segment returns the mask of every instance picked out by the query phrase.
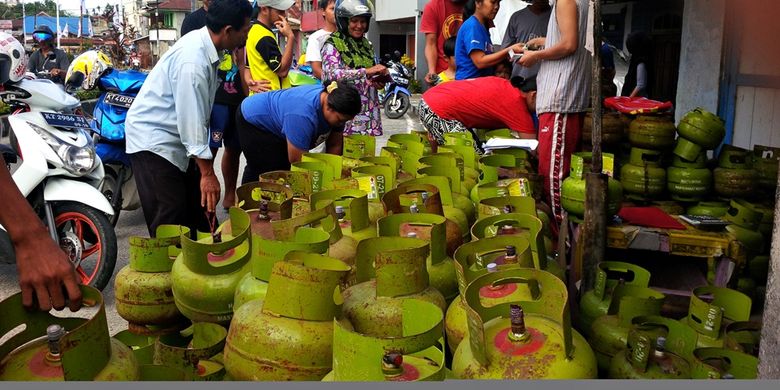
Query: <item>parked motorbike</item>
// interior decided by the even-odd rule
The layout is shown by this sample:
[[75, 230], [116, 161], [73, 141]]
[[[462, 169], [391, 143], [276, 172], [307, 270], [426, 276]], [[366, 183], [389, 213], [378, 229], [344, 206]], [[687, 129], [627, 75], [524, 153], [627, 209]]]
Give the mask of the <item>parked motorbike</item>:
[[391, 119], [397, 119], [405, 115], [410, 106], [410, 98], [411, 94], [408, 89], [412, 76], [413, 70], [408, 68], [400, 62], [400, 55], [396, 54], [393, 58], [387, 53], [381, 63], [388, 68], [390, 77], [392, 80], [385, 85], [384, 93], [380, 97], [380, 101], [384, 107], [385, 115]]
[[[8, 120], [12, 133], [12, 146], [2, 149], [3, 156], [8, 163], [15, 163], [19, 157], [22, 161], [12, 176], [15, 183], [48, 228], [51, 236], [68, 255], [83, 283], [101, 289], [105, 287], [111, 279], [116, 261], [117, 245], [115, 233], [107, 217], [114, 214], [110, 204], [98, 189], [103, 181], [104, 173], [102, 163], [95, 151], [94, 141], [89, 132], [90, 126], [89, 121], [79, 114], [80, 102], [63, 90], [62, 86], [45, 79], [30, 80], [24, 79], [17, 83], [5, 85], [0, 97], [13, 111]], [[11, 242], [5, 230], [0, 227], [0, 249], [5, 255], [6, 261], [15, 259]]]
[[140, 207], [140, 200], [130, 164], [129, 158], [125, 152], [125, 121], [127, 113], [137, 94], [140, 90], [148, 74], [133, 69], [120, 71], [115, 69], [99, 78], [98, 83], [99, 87], [103, 92], [98, 99], [93, 111], [94, 120], [91, 127], [98, 136], [97, 153], [103, 162], [105, 169], [105, 178], [100, 189], [111, 204], [113, 212], [109, 221], [116, 226], [121, 210], [134, 210]]

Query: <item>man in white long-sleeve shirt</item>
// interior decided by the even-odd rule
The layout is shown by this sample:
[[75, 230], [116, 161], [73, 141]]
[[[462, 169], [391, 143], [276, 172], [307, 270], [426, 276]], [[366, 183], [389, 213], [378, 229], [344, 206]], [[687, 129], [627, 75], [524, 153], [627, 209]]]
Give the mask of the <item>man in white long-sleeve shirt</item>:
[[154, 236], [157, 227], [162, 224], [175, 224], [189, 226], [193, 230], [209, 231], [210, 226], [206, 212], [213, 213], [220, 196], [220, 185], [213, 169], [213, 158], [209, 145], [209, 119], [217, 86], [217, 66], [220, 60], [219, 52], [236, 48], [245, 44], [250, 25], [251, 7], [246, 0], [214, 0], [210, 2], [206, 26], [182, 37], [159, 61], [150, 73], [127, 115], [126, 128], [126, 150], [130, 157], [149, 234]]

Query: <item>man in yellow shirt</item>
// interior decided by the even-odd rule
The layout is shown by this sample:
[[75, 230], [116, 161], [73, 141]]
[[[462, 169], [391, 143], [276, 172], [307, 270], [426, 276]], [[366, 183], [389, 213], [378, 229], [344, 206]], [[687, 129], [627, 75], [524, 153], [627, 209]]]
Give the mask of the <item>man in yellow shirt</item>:
[[[295, 4], [295, 0], [255, 0], [257, 16], [256, 22], [250, 30], [246, 45], [246, 53], [247, 59], [246, 66], [249, 71], [244, 74], [252, 77], [247, 80], [268, 80], [270, 84], [270, 90], [277, 90], [291, 87], [290, 81], [287, 77], [293, 61], [293, 45], [294, 34], [286, 19], [286, 11]], [[273, 26], [287, 40], [283, 54], [281, 50], [275, 34], [272, 30]], [[261, 91], [253, 87], [253, 83], [249, 81], [250, 89], [250, 95]]]

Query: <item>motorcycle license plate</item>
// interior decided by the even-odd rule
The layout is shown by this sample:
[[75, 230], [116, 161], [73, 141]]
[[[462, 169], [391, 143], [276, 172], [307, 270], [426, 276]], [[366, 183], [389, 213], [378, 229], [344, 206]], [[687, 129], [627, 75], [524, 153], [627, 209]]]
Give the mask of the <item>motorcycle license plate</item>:
[[90, 129], [90, 123], [85, 117], [78, 115], [65, 114], [45, 112], [40, 113], [48, 125], [55, 127]]
[[131, 105], [134, 101], [135, 97], [122, 95], [108, 92], [104, 98], [104, 101], [108, 104], [129, 109]]

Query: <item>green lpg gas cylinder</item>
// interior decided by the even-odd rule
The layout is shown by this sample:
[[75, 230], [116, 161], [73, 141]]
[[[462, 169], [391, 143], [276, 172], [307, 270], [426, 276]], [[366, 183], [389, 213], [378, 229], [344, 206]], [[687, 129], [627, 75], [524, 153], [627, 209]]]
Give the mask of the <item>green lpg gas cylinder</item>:
[[691, 366], [689, 362], [696, 344], [695, 332], [674, 320], [658, 316], [642, 316], [633, 318], [625, 349], [617, 353], [613, 358], [610, 365], [608, 377], [612, 379], [691, 379]]
[[691, 215], [704, 216], [708, 216], [717, 218], [721, 217], [728, 211], [729, 207], [728, 203], [724, 202], [714, 201], [703, 201], [695, 205], [688, 208], [686, 212]]
[[725, 136], [725, 124], [720, 118], [702, 108], [696, 108], [685, 115], [681, 120], [678, 127], [679, 136], [674, 152], [675, 155], [688, 160], [693, 160], [700, 154], [708, 149], [714, 149], [720, 144]]
[[720, 196], [726, 198], [750, 197], [754, 195], [755, 190], [758, 178], [756, 171], [752, 168], [752, 159], [749, 151], [739, 148], [727, 145], [721, 151], [718, 162], [718, 167], [714, 171], [714, 188], [716, 193]]
[[758, 231], [765, 237], [766, 241], [770, 241], [771, 239], [774, 227], [774, 205], [767, 203], [751, 203], [750, 205], [753, 209], [755, 211], [761, 214], [761, 218], [758, 224]]
[[355, 159], [360, 159], [364, 157], [370, 157], [375, 156], [376, 150], [376, 137], [358, 134], [353, 134], [344, 136], [343, 147], [343, 156]]
[[130, 237], [130, 248], [129, 265], [120, 270], [116, 276], [114, 284], [117, 313], [128, 322], [129, 328], [139, 334], [154, 334], [160, 331], [164, 333], [171, 327], [175, 328], [184, 320], [174, 302], [172, 293], [171, 268], [180, 251], [177, 247], [181, 243], [180, 236], [189, 234], [189, 228], [175, 225], [162, 225], [157, 228], [156, 238]]
[[335, 320], [333, 338], [333, 370], [322, 380], [346, 382], [367, 381], [373, 382], [392, 381], [398, 382], [415, 381], [440, 381], [445, 379], [444, 354], [442, 319], [442, 313], [435, 304], [419, 299], [404, 299], [400, 305], [401, 314], [389, 333], [396, 336], [382, 336], [367, 334], [356, 331], [354, 326], [345, 318]]
[[524, 236], [529, 238], [531, 248], [535, 263], [538, 269], [542, 269], [554, 274], [563, 280], [564, 276], [564, 272], [557, 262], [553, 261], [548, 261], [548, 254], [553, 252], [551, 241], [543, 235], [543, 223], [539, 219], [532, 215], [519, 213], [506, 213], [504, 214], [487, 217], [480, 220], [472, 226], [472, 236], [474, 240], [480, 240], [487, 237], [502, 236]]
[[[602, 143], [606, 145], [611, 145], [618, 144], [623, 140], [626, 129], [620, 113], [616, 112], [602, 112]], [[582, 135], [583, 144], [590, 145], [592, 141], [592, 111], [588, 111], [586, 114], [583, 122]]]
[[447, 231], [457, 231], [460, 235], [462, 240], [468, 241], [470, 236], [468, 230], [470, 226], [468, 217], [464, 211], [455, 207], [453, 203], [452, 193], [448, 185], [447, 179], [443, 177], [426, 177], [418, 179], [409, 180], [401, 184], [397, 188], [386, 193], [382, 200], [383, 205], [387, 211], [388, 215], [398, 213], [408, 213], [414, 211], [413, 205], [421, 213], [428, 213], [442, 215], [447, 218]]
[[676, 129], [672, 116], [644, 115], [638, 115], [631, 123], [629, 127], [629, 140], [632, 146], [642, 148], [657, 150], [665, 150], [670, 148], [675, 143]]
[[225, 374], [225, 369], [220, 356], [224, 348], [227, 335], [227, 329], [215, 323], [194, 323], [192, 326], [180, 332], [161, 336], [155, 341], [153, 361], [154, 365], [160, 367], [171, 368], [182, 371], [189, 380], [202, 381], [221, 381]]
[[697, 336], [696, 343], [697, 347], [712, 347], [721, 348], [724, 344], [726, 325], [732, 322], [743, 321], [748, 321], [751, 309], [751, 299], [743, 293], [723, 287], [706, 286], [693, 289], [688, 315], [679, 321], [695, 331]]
[[328, 256], [336, 258], [343, 261], [352, 267], [355, 263], [357, 241], [353, 238], [343, 234], [338, 219], [339, 219], [333, 202], [327, 202], [323, 207], [312, 211], [307, 214], [298, 216], [287, 220], [277, 221], [273, 221], [272, 225], [275, 237], [282, 240], [289, 240], [295, 236], [296, 232], [299, 228], [308, 226], [322, 229], [329, 234], [329, 243]]
[[603, 372], [608, 372], [612, 358], [626, 346], [629, 331], [632, 319], [639, 316], [660, 315], [665, 295], [646, 287], [622, 284], [616, 286], [612, 293], [612, 299], [609, 310], [606, 315], [597, 318], [593, 321], [588, 341], [593, 348], [598, 362], [599, 370]]
[[[593, 352], [583, 337], [571, 327], [568, 306], [568, 294], [565, 284], [552, 274], [541, 270], [516, 268], [487, 274], [474, 280], [466, 289], [465, 295], [469, 320], [468, 335], [458, 347], [453, 357], [452, 372], [459, 379], [596, 379], [597, 371], [596, 360]], [[488, 308], [480, 304], [480, 291], [483, 287], [500, 285], [508, 283], [528, 283], [532, 299], [501, 304]]]
[[443, 295], [430, 285], [426, 262], [429, 252], [430, 244], [426, 241], [414, 238], [392, 237], [379, 237], [364, 240], [358, 245], [357, 268], [357, 283], [344, 291], [343, 315], [354, 325], [356, 332], [378, 336], [401, 336], [397, 324], [402, 317], [402, 302], [407, 299], [422, 299], [436, 304], [442, 312], [446, 309], [446, 302]]
[[704, 197], [711, 193], [713, 180], [712, 173], [706, 166], [706, 155], [702, 154], [694, 161], [684, 160], [678, 156], [674, 156], [672, 165], [667, 170], [667, 184], [669, 192], [673, 200], [690, 202], [699, 201]]
[[224, 324], [229, 323], [233, 313], [234, 292], [241, 278], [250, 271], [251, 244], [250, 231], [250, 218], [246, 211], [233, 207], [230, 211], [230, 218], [228, 222], [231, 226], [232, 234], [223, 234], [219, 243], [214, 243], [214, 236], [209, 236], [195, 242], [185, 235], [181, 237], [182, 252], [175, 261], [171, 271], [173, 297], [177, 307], [182, 314], [194, 322], [210, 322]]
[[761, 335], [761, 324], [753, 321], [745, 321], [743, 322], [734, 322], [726, 326], [725, 334], [724, 347], [733, 350], [749, 354], [757, 357], [759, 352], [759, 347]]
[[279, 184], [285, 186], [293, 191], [293, 196], [292, 215], [295, 216], [307, 213], [310, 208], [308, 204], [310, 195], [313, 193], [312, 184], [311, 173], [306, 171], [272, 171], [260, 174], [260, 182], [269, 182]]
[[[422, 173], [428, 175], [440, 175], [449, 176], [450, 173], [459, 175], [458, 180], [461, 185], [458, 189], [455, 186], [456, 181], [452, 180], [453, 189], [455, 192], [467, 195], [477, 182], [479, 178], [479, 171], [471, 167], [466, 166], [462, 156], [456, 153], [445, 153], [441, 151], [432, 155], [422, 157], [418, 160], [420, 164], [420, 168], [417, 173]], [[428, 172], [420, 172], [424, 167], [433, 167], [438, 169]]]
[[[584, 217], [585, 209], [586, 179], [585, 181], [584, 173], [589, 171], [592, 163], [592, 153], [586, 152], [580, 152], [573, 155], [571, 161], [570, 175], [563, 181], [561, 189], [561, 205], [569, 214], [570, 218], [576, 222], [582, 222]], [[608, 218], [618, 213], [621, 207], [623, 195], [623, 188], [620, 182], [610, 177], [608, 178], [607, 201], [607, 210]], [[615, 157], [610, 154], [605, 154], [613, 159]]]
[[596, 280], [593, 289], [584, 293], [580, 301], [579, 329], [589, 338], [593, 322], [598, 318], [607, 314], [611, 305], [613, 294], [615, 287], [621, 284], [629, 285], [639, 287], [647, 287], [650, 280], [650, 273], [645, 269], [641, 267], [630, 263], [605, 261], [600, 263], [597, 272]]
[[[451, 202], [452, 207], [464, 213], [469, 224], [474, 222], [476, 218], [476, 210], [474, 205], [467, 195], [469, 193], [456, 190], [461, 187], [459, 175], [456, 169], [449, 167], [425, 167], [419, 169], [418, 179], [409, 181], [410, 184], [418, 184], [422, 183], [431, 184], [437, 184], [441, 192], [449, 189]], [[447, 199], [442, 194], [442, 203], [447, 206]], [[427, 181], [426, 178], [433, 178], [433, 181]], [[437, 183], [436, 179], [440, 180]]]
[[693, 354], [691, 375], [692, 379], [757, 379], [759, 358], [741, 352], [720, 348], [700, 348], [695, 350]]
[[360, 190], [330, 190], [312, 194], [311, 199], [312, 210], [324, 207], [327, 202], [334, 202], [338, 220], [342, 233], [346, 236], [352, 237], [358, 242], [364, 239], [378, 236], [377, 233], [376, 225], [370, 223], [369, 216], [369, 202], [366, 193]]
[[[459, 297], [452, 302], [447, 309], [445, 319], [445, 332], [449, 349], [454, 352], [467, 333], [468, 323], [464, 293], [468, 284], [478, 277], [490, 272], [516, 267], [522, 267], [531, 268], [535, 267], [534, 258], [532, 254], [528, 237], [513, 237], [499, 236], [471, 242], [464, 245], [456, 251], [455, 263], [458, 277]], [[527, 299], [531, 296], [526, 284], [504, 284], [499, 286], [489, 286], [481, 289], [479, 294], [482, 305], [489, 307], [497, 304]]]
[[243, 381], [304, 381], [320, 380], [332, 369], [334, 320], [341, 303], [340, 286], [351, 268], [338, 259], [300, 252], [290, 252], [284, 260], [274, 264], [265, 299], [248, 302], [235, 313], [226, 342], [224, 358], [225, 366], [232, 379]]
[[481, 199], [478, 205], [478, 219], [490, 216], [508, 213], [521, 213], [534, 215], [542, 221], [543, 225], [543, 232], [546, 237], [551, 237], [550, 216], [536, 201], [533, 197], [527, 196], [506, 196], [502, 197], [496, 197]]
[[[273, 238], [273, 233], [270, 223], [273, 220], [278, 220], [291, 218], [293, 214], [294, 197], [292, 189], [280, 184], [268, 182], [253, 182], [241, 186], [236, 190], [237, 198], [237, 205], [249, 214], [252, 234], [266, 238]], [[226, 224], [222, 231], [225, 233], [230, 233], [230, 224]]]
[[380, 157], [390, 157], [394, 159], [398, 168], [396, 179], [396, 183], [401, 183], [414, 178], [417, 176], [417, 170], [419, 167], [418, 159], [422, 156], [399, 147], [386, 146], [381, 149]]
[[758, 176], [757, 184], [759, 188], [772, 194], [777, 190], [778, 167], [780, 164], [780, 148], [769, 147], [755, 144], [753, 152], [753, 164]]
[[120, 341], [110, 337], [103, 298], [97, 289], [81, 285], [82, 301], [85, 306], [97, 308], [90, 318], [60, 318], [44, 312], [26, 310], [22, 304], [22, 293], [16, 294], [0, 302], [0, 334], [7, 335], [13, 330], [23, 327], [21, 331], [0, 344], [0, 381], [134, 381], [139, 379], [139, 365], [131, 349]]
[[[293, 236], [278, 240], [266, 239], [256, 235], [252, 235], [251, 271], [242, 278], [235, 291], [233, 308], [235, 313], [243, 304], [252, 300], [264, 298], [268, 287], [268, 283], [274, 263], [283, 260], [287, 253], [294, 251], [323, 254], [328, 252], [330, 235], [321, 229], [301, 227], [295, 231]], [[290, 219], [278, 222], [282, 224], [290, 224]]]
[[[458, 295], [458, 288], [454, 260], [447, 254], [448, 240], [448, 233], [446, 229], [446, 220], [443, 216], [424, 213], [402, 213], [385, 217], [379, 220], [378, 225], [380, 237], [414, 237], [430, 242], [430, 253], [426, 261], [430, 285], [443, 294], [448, 303]], [[453, 239], [459, 240], [458, 235], [452, 235]]]
[[666, 170], [660, 166], [661, 162], [662, 152], [634, 147], [631, 150], [631, 158], [629, 163], [624, 165], [621, 169], [621, 183], [627, 198], [641, 200], [647, 200], [654, 199], [661, 195], [665, 190], [667, 186], [666, 179]]

